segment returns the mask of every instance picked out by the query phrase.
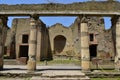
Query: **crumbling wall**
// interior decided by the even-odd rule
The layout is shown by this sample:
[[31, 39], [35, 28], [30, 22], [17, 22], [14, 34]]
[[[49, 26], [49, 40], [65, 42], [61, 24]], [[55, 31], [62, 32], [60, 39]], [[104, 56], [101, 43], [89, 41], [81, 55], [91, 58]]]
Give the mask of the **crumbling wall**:
[[[29, 38], [30, 28], [30, 18], [15, 18], [14, 20], [13, 18], [12, 27], [12, 28], [8, 30], [7, 34], [7, 38], [6, 43], [5, 42], [7, 48], [7, 52], [8, 52], [10, 57], [13, 58], [12, 56], [13, 54], [15, 58], [19, 60], [20, 56], [20, 46], [29, 46], [29, 44], [27, 43], [23, 43], [22, 41], [23, 35], [28, 35]], [[48, 40], [47, 39], [48, 35], [45, 33], [47, 33], [47, 29], [46, 26], [42, 21], [38, 20], [37, 27], [37, 31], [38, 29], [37, 33], [38, 37], [37, 38], [37, 54], [36, 56], [38, 61], [42, 59], [43, 58], [47, 57], [48, 54], [47, 53], [48, 49], [47, 51], [48, 42], [47, 44]], [[42, 40], [40, 40], [40, 37], [42, 37]], [[42, 45], [42, 48], [39, 46]], [[40, 49], [42, 51], [40, 52]], [[25, 54], [27, 53], [22, 53]], [[39, 54], [41, 53], [42, 53], [43, 54]]]
[[[14, 28], [15, 32], [15, 38], [16, 52], [16, 58], [19, 59], [20, 57], [20, 45], [21, 47], [24, 43], [22, 41], [23, 35], [25, 34], [29, 36], [30, 28], [30, 19], [28, 18], [22, 18], [18, 19], [16, 17], [13, 21], [13, 26], [12, 27]], [[26, 46], [28, 46], [28, 43], [26, 43]], [[22, 54], [26, 54], [28, 53], [24, 53]]]
[[[71, 28], [68, 28], [59, 23], [56, 23], [56, 24], [52, 26], [49, 28], [49, 32], [50, 44], [52, 51], [53, 55], [55, 53], [54, 48], [54, 43], [55, 45], [54, 40], [57, 36], [62, 36], [66, 38], [66, 43], [64, 48], [62, 52], [57, 55], [67, 55], [67, 52], [73, 49], [72, 42], [72, 33]], [[58, 46], [59, 46], [59, 45], [58, 44]]]
[[39, 19], [38, 24], [37, 31], [38, 29], [37, 34], [37, 52], [38, 54], [36, 56], [38, 61], [42, 60], [46, 60], [49, 59], [48, 54], [49, 56], [48, 49], [48, 44], [49, 46], [48, 41], [49, 41], [48, 36], [48, 31], [45, 24], [40, 20]]
[[81, 50], [80, 43], [80, 32], [81, 34], [80, 29], [80, 19], [79, 21], [77, 17], [76, 19], [72, 25], [70, 27], [72, 31], [72, 37], [73, 43], [72, 41], [73, 49], [73, 50], [76, 56], [80, 56], [80, 48]]
[[53, 10], [58, 11], [65, 11], [63, 10], [68, 11], [107, 11], [112, 12], [116, 11], [120, 12], [120, 3], [116, 1], [111, 2], [103, 1], [98, 1], [100, 2], [96, 1], [89, 1], [87, 2], [83, 2], [68, 4], [61, 4], [55, 3], [57, 4], [52, 3], [48, 4], [25, 4], [11, 5], [5, 5], [7, 4], [0, 5], [1, 9], [1, 11], [20, 11], [18, 10], [25, 11], [55, 11]]
[[112, 35], [111, 29], [107, 30], [103, 29], [105, 28], [104, 23], [105, 25], [104, 20], [104, 19], [100, 17], [91, 17], [88, 22], [89, 32], [90, 33], [95, 33], [96, 37], [95, 35], [98, 44], [97, 45], [97, 55], [98, 57], [106, 59], [106, 58], [110, 58], [114, 57], [114, 48], [113, 44]]
[[[40, 20], [39, 19], [38, 24], [37, 31], [38, 29], [37, 36], [37, 60], [44, 60], [50, 58], [54, 52], [54, 38], [59, 35], [61, 35], [65, 37], [66, 39], [66, 44], [64, 49], [62, 53], [64, 55], [71, 52], [75, 54], [74, 55], [80, 56], [80, 48], [81, 50], [80, 41], [80, 23], [78, 21], [78, 17], [71, 26], [68, 28], [59, 23], [56, 24], [47, 29], [45, 24]], [[105, 30], [104, 27], [104, 22], [103, 18], [99, 17], [89, 17], [87, 18], [88, 24], [89, 33], [94, 33], [97, 43], [97, 57], [105, 58], [108, 57], [114, 57], [114, 52], [113, 38], [111, 29], [109, 30]], [[28, 34], [29, 36], [30, 26], [30, 20], [29, 18], [25, 19], [21, 18], [23, 19], [14, 19], [12, 24], [12, 28], [9, 32], [8, 30], [8, 34], [7, 40], [8, 39], [6, 42], [6, 46], [10, 45], [13, 41], [16, 47], [16, 53], [17, 59], [19, 56], [19, 45], [23, 44], [22, 43], [22, 35], [24, 34]], [[9, 35], [10, 32], [11, 35]], [[41, 41], [40, 39], [41, 36]], [[43, 46], [40, 46], [41, 45]]]
[[15, 58], [16, 57], [15, 54], [15, 35], [14, 31], [11, 30], [13, 29], [9, 29], [8, 28], [7, 33], [5, 44], [5, 48], [7, 48], [5, 50], [6, 58]]
[[[97, 56], [95, 57], [105, 58], [103, 59], [107, 58], [111, 58], [114, 57], [114, 48], [113, 43], [114, 45], [112, 37], [112, 33], [111, 29], [109, 30], [105, 30], [104, 21], [105, 20], [101, 17], [87, 17], [88, 25], [88, 30], [89, 34], [94, 34], [95, 36], [94, 35], [95, 39], [95, 43], [94, 40], [92, 44], [90, 42], [90, 45], [97, 45]], [[79, 56], [81, 55], [79, 55], [81, 47], [80, 44], [80, 22], [79, 24], [78, 20], [79, 22], [78, 17], [73, 24], [71, 26], [73, 37], [72, 35], [73, 39], [74, 51]]]

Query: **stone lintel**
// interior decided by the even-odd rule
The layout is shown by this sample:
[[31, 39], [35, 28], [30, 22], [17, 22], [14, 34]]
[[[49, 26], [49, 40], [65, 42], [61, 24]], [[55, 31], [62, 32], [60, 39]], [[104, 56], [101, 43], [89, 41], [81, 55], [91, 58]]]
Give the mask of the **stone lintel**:
[[117, 12], [113, 11], [115, 12], [111, 11], [112, 12], [104, 11], [72, 11], [74, 10], [70, 11], [63, 11], [65, 10], [61, 11], [54, 11], [54, 10], [52, 11], [48, 10], [50, 11], [39, 10], [41, 11], [35, 11], [37, 12], [30, 10], [32, 11], [26, 11], [18, 10], [20, 11], [16, 10], [18, 11], [0, 11], [0, 15], [13, 16], [30, 16], [30, 14], [34, 14], [35, 13], [40, 16], [77, 16], [85, 14], [87, 16], [94, 16], [92, 17], [97, 16], [109, 16], [107, 17], [112, 16], [110, 17], [117, 15], [119, 16], [120, 14], [120, 12]]
[[[26, 12], [33, 11], [35, 14], [37, 11], [41, 11], [41, 12], [45, 11], [49, 11], [54, 12], [61, 11], [65, 12], [63, 11], [72, 11], [76, 12], [79, 11], [81, 12], [86, 11], [91, 12], [89, 11], [96, 12], [101, 12], [103, 15], [106, 11], [107, 13], [112, 12], [120, 12], [119, 5], [120, 5], [120, 1], [119, 3], [117, 0], [112, 1], [114, 2], [99, 1], [101, 2], [93, 1], [95, 2], [90, 1], [82, 2], [67, 4], [52, 3], [46, 4], [23, 4], [19, 5], [18, 3], [18, 5], [14, 5], [2, 4], [0, 6], [1, 7], [0, 11], [5, 11], [7, 12], [12, 11], [10, 12], [15, 11], [19, 11], [17, 12], [22, 11], [28, 11]], [[108, 7], [109, 5], [109, 9]]]

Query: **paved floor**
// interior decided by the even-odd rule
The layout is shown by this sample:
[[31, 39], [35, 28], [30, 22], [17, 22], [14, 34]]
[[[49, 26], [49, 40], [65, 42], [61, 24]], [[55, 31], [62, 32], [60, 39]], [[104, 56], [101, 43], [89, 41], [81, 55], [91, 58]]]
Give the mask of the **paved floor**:
[[31, 78], [10, 78], [4, 77], [0, 77], [0, 80], [31, 80]]
[[[81, 67], [80, 66], [76, 66], [64, 65], [56, 65], [54, 66], [37, 66], [37, 71], [36, 69], [35, 73], [40, 73], [44, 71], [51, 70], [81, 70]], [[28, 73], [27, 70], [27, 66], [25, 65], [4, 65], [4, 70], [0, 71], [0, 73]]]
[[[63, 75], [68, 75], [66, 74], [75, 75], [79, 73], [80, 75], [84, 75], [85, 74], [81, 73], [80, 69], [81, 71], [81, 67], [80, 66], [76, 66], [64, 65], [56, 65], [54, 66], [37, 66], [37, 70], [33, 73], [36, 74], [43, 74], [43, 76], [47, 75], [51, 76], [58, 75], [58, 76], [62, 74]], [[28, 74], [27, 67], [26, 65], [4, 65], [4, 70], [0, 71], [0, 74], [10, 74], [8, 73], [13, 74]], [[0, 80], [32, 80], [33, 77], [33, 79], [34, 80], [34, 77], [36, 80], [36, 77], [35, 76], [31, 77], [28, 77], [24, 78], [26, 77], [21, 78], [17, 77], [13, 78], [13, 77], [8, 78], [6, 77], [1, 77], [0, 75]]]

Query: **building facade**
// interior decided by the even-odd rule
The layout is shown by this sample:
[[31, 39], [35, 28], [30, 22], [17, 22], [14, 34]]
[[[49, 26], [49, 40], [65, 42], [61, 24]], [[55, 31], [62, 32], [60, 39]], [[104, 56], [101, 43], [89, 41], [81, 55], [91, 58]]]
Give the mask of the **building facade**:
[[[81, 58], [81, 45], [80, 47], [81, 41], [81, 26], [79, 22], [80, 22], [78, 17], [76, 19], [73, 24], [72, 24], [68, 27], [61, 25], [63, 24], [57, 23], [49, 27], [46, 27], [45, 23], [44, 23], [40, 20], [38, 20], [37, 29], [37, 41], [36, 58], [38, 61], [43, 60], [53, 59], [57, 57], [67, 57], [71, 56], [75, 58]], [[100, 17], [89, 17], [85, 20], [87, 21], [89, 37], [89, 47], [90, 59], [97, 57], [102, 59], [111, 58], [109, 59], [114, 59], [114, 52], [115, 54], [112, 36], [112, 31], [111, 29], [107, 30], [105, 30], [104, 21], [104, 19]], [[17, 18], [13, 20], [12, 24], [12, 28], [7, 30], [7, 37], [5, 45], [5, 54], [10, 58], [16, 58], [18, 61], [23, 62], [27, 62], [28, 56], [29, 43], [30, 25], [30, 19], [28, 18], [23, 18], [17, 19]], [[40, 39], [41, 36], [41, 41]]]

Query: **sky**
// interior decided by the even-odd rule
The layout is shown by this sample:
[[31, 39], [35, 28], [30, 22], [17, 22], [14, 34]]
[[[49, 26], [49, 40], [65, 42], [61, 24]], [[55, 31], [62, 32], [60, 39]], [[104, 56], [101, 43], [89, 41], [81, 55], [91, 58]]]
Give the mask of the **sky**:
[[[76, 2], [80, 2], [91, 1], [89, 0], [0, 0], [0, 4], [11, 4], [9, 5], [14, 4], [37, 4], [48, 3], [52, 2], [57, 3], [64, 3], [64, 4]], [[40, 19], [48, 26], [54, 25], [55, 23], [59, 23], [63, 24], [63, 25], [68, 27], [69, 26], [75, 21], [76, 17], [77, 16], [70, 17], [72, 16], [68, 17], [70, 16], [63, 16], [65, 17], [61, 16], [57, 17], [58, 16], [53, 16], [47, 17], [49, 16], [43, 17], [41, 15]], [[109, 29], [111, 27], [111, 23], [110, 18], [106, 17], [104, 17], [105, 23], [105, 29]], [[18, 16], [14, 17], [9, 17], [8, 20], [8, 26], [11, 27], [12, 21], [14, 18], [22, 18], [20, 17], [16, 17]], [[104, 0], [96, 0], [99, 1], [106, 1]], [[117, 0], [119, 1], [120, 1], [120, 0]]]

